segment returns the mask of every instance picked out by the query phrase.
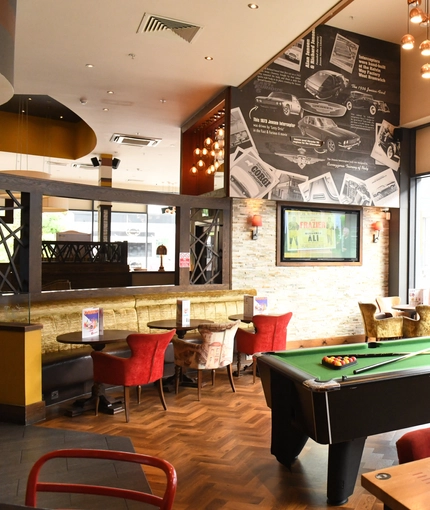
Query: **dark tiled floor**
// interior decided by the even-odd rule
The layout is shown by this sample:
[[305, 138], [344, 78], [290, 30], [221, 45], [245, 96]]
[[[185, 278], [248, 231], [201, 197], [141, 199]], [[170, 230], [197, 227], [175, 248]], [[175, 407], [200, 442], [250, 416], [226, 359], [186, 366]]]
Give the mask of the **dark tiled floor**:
[[[0, 423], [0, 503], [23, 505], [25, 500], [25, 491], [29, 470], [37, 459], [46, 452], [64, 448], [85, 448], [108, 449], [134, 452], [134, 448], [129, 438], [55, 429]], [[110, 461], [78, 459], [57, 459], [47, 465], [46, 473], [51, 481], [60, 481], [64, 480], [109, 485], [149, 491], [148, 483], [139, 465], [127, 465]], [[59, 494], [47, 494], [38, 496], [38, 506], [49, 508], [65, 507], [69, 508], [122, 510], [123, 509], [153, 509], [151, 505], [145, 506], [139, 503], [103, 497]]]

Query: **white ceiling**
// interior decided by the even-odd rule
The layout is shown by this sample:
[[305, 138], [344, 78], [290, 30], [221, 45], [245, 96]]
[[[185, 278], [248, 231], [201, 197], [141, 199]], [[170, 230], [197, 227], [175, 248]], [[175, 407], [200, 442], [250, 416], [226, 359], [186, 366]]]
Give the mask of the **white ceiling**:
[[[97, 135], [97, 145], [94, 152], [80, 161], [89, 164], [92, 156], [111, 154], [121, 160], [119, 170], [113, 170], [113, 186], [173, 192], [179, 191], [180, 126], [226, 86], [238, 86], [287, 46], [326, 12], [337, 4], [337, 0], [257, 0], [260, 9], [248, 9], [249, 0], [220, 0], [214, 2], [192, 0], [17, 0], [14, 90], [16, 94], [37, 94], [48, 95], [65, 105], [87, 122]], [[330, 25], [391, 42], [398, 43], [406, 28], [406, 0], [355, 0], [331, 21]], [[48, 158], [19, 158], [15, 155], [0, 153], [0, 169], [48, 170], [53, 178], [84, 183], [98, 183], [98, 170], [90, 168], [73, 168], [70, 161], [55, 160], [56, 164], [49, 164]], [[136, 33], [145, 12], [187, 22], [203, 27], [191, 44], [171, 32], [147, 34]], [[139, 148], [120, 146], [109, 141], [114, 132], [162, 138], [158, 147]], [[390, 13], [385, 17], [369, 15], [376, 8], [378, 13]], [[204, 60], [207, 55], [214, 57], [212, 61]], [[85, 98], [86, 104], [81, 104], [80, 98]]]

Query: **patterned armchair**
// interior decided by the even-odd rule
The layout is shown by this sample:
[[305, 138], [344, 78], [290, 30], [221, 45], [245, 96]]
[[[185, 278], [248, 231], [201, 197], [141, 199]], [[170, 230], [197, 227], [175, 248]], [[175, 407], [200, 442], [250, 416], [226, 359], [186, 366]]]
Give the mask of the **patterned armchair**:
[[416, 305], [416, 313], [418, 318], [415, 319], [403, 317], [403, 337], [408, 338], [422, 337], [426, 336], [430, 336], [430, 305]]
[[203, 324], [198, 327], [200, 338], [186, 340], [186, 339], [173, 338], [175, 369], [175, 390], [178, 394], [180, 380], [184, 369], [192, 369], [197, 370], [197, 380], [198, 400], [200, 400], [202, 383], [202, 374], [204, 370], [210, 370], [212, 375], [212, 385], [215, 381], [215, 371], [217, 368], [226, 367], [229, 379], [233, 392], [235, 392], [231, 365], [233, 360], [234, 342], [234, 338], [239, 325], [240, 321], [216, 324], [215, 323]]
[[404, 317], [398, 317], [378, 318], [376, 304], [372, 303], [366, 303], [358, 302], [362, 316], [365, 334], [365, 341], [367, 342], [369, 338], [375, 338], [376, 341], [383, 339], [390, 339], [401, 338], [403, 335], [403, 325]]

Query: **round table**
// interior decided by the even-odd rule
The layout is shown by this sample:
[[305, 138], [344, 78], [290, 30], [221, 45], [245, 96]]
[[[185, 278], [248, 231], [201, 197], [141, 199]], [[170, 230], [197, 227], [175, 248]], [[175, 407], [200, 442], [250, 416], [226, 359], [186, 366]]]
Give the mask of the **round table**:
[[411, 318], [415, 317], [416, 313], [416, 305], [408, 304], [400, 304], [398, 305], [392, 305], [391, 307], [396, 310], [401, 311], [408, 313]]
[[235, 314], [228, 316], [228, 319], [234, 321], [239, 320], [244, 323], [248, 324], [252, 323], [252, 318], [246, 318], [245, 319], [244, 314]]
[[90, 337], [83, 337], [81, 331], [78, 331], [64, 334], [57, 336], [56, 340], [61, 343], [90, 345], [94, 350], [99, 351], [103, 350], [106, 344], [122, 341], [126, 339], [128, 335], [136, 333], [136, 331], [126, 330], [104, 330], [103, 334]]
[[[57, 341], [61, 343], [90, 345], [94, 351], [102, 351], [106, 344], [123, 341], [131, 334], [137, 333], [136, 331], [126, 330], [104, 330], [103, 334], [90, 337], [82, 337], [82, 331], [78, 331], [64, 334], [57, 336]], [[94, 383], [92, 389], [92, 393], [91, 397], [76, 400], [66, 414], [73, 417], [81, 415], [84, 412], [95, 409], [95, 400], [98, 395], [100, 399], [99, 410], [107, 414], [115, 414], [124, 410], [122, 401], [111, 402], [106, 396], [103, 384]]]
[[147, 327], [151, 329], [163, 329], [167, 330], [176, 329], [176, 333], [178, 337], [182, 339], [188, 331], [197, 329], [200, 324], [209, 324], [214, 322], [210, 320], [200, 319], [190, 319], [190, 325], [184, 326], [176, 321], [176, 319], [164, 319], [160, 320], [151, 321], [147, 323]]

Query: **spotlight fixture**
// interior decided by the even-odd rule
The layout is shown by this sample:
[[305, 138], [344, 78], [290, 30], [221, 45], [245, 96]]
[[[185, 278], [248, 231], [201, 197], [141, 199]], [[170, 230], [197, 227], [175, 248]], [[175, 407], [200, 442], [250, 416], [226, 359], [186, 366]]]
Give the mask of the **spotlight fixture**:
[[112, 161], [112, 168], [116, 170], [119, 166], [121, 161], [117, 158], [113, 158]]
[[100, 162], [99, 158], [95, 157], [93, 157], [92, 159], [91, 157], [91, 161], [94, 167], [96, 167], [100, 166]]

